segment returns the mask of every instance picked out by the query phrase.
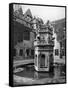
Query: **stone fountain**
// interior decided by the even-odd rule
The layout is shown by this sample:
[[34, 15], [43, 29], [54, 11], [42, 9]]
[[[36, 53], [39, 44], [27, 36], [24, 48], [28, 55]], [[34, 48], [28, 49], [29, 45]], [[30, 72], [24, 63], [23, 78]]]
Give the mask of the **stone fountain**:
[[36, 39], [34, 41], [35, 53], [34, 66], [36, 71], [50, 71], [50, 70], [53, 66], [54, 56], [53, 52], [54, 44], [53, 32], [53, 28], [49, 21], [46, 22], [48, 23], [41, 25], [41, 27], [37, 30]]

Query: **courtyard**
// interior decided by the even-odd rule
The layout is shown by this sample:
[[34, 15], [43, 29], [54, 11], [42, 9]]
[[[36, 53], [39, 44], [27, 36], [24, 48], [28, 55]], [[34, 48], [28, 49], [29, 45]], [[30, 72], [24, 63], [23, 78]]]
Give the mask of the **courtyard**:
[[54, 68], [53, 72], [38, 72], [34, 69], [33, 60], [32, 59], [30, 60], [17, 60], [19, 61], [14, 60], [14, 63], [17, 68], [14, 69], [13, 80], [14, 78], [14, 83], [15, 87], [17, 85], [29, 85], [34, 84], [32, 85], [37, 84], [50, 84], [55, 83], [53, 84], [58, 83], [65, 83], [66, 78], [65, 75], [66, 77], [65, 65], [63, 61], [64, 60], [60, 60], [59, 59], [60, 63], [58, 62], [54, 63]]

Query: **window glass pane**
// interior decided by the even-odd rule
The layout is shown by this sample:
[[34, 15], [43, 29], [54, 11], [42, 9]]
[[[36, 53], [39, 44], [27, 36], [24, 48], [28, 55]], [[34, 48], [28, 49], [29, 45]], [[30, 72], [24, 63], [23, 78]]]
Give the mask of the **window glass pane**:
[[24, 40], [30, 40], [30, 33], [31, 32], [28, 31], [24, 32]]

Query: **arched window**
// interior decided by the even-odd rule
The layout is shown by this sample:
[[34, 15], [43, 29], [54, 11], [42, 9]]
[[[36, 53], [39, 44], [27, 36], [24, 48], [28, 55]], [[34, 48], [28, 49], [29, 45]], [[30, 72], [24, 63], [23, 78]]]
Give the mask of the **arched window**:
[[23, 49], [20, 49], [20, 56], [23, 56]]
[[26, 53], [28, 57], [29, 55], [29, 49], [26, 49]]

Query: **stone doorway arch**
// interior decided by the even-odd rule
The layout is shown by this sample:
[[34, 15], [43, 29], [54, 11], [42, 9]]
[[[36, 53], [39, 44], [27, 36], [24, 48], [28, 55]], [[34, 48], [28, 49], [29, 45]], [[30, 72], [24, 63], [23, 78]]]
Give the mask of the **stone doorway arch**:
[[45, 54], [42, 54], [40, 57], [40, 65], [41, 69], [43, 67], [45, 67]]

